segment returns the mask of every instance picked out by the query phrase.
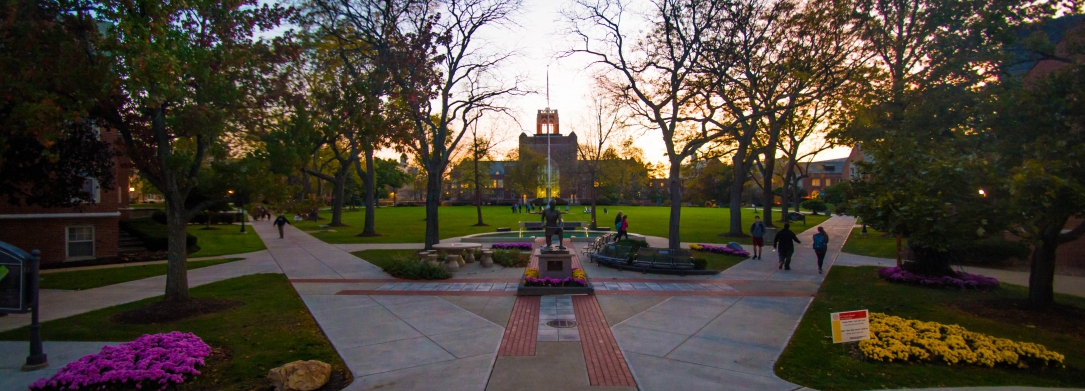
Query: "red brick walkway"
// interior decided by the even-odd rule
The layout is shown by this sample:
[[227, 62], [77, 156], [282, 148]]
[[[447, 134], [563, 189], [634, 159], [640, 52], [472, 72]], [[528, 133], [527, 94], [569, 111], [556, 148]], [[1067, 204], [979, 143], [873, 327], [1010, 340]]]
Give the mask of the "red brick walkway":
[[516, 300], [498, 352], [498, 356], [535, 356], [540, 307], [540, 296], [519, 296]]
[[604, 317], [595, 297], [579, 295], [572, 297], [574, 309], [580, 333], [589, 379], [591, 386], [624, 386], [635, 387], [636, 384], [626, 362]]

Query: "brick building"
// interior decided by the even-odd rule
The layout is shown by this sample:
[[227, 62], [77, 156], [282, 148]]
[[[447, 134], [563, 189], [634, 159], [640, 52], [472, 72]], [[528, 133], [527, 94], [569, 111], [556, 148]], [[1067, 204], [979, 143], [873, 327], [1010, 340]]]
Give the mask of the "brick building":
[[806, 168], [806, 177], [802, 179], [802, 188], [807, 191], [810, 198], [816, 197], [827, 187], [849, 179], [856, 178], [862, 175], [861, 171], [855, 163], [869, 159], [863, 152], [860, 146], [853, 147], [848, 157], [840, 159], [835, 159], [811, 162], [804, 165]]
[[[12, 204], [6, 199], [0, 199], [0, 241], [4, 241], [29, 252], [35, 249], [41, 250], [41, 263], [51, 263], [114, 256], [118, 254], [119, 222], [129, 203], [129, 173], [121, 157], [115, 157], [115, 189], [102, 189], [94, 178], [88, 178], [84, 188], [94, 196], [96, 202], [69, 208], [50, 208]], [[101, 140], [113, 143], [117, 137], [117, 132], [101, 132]]]

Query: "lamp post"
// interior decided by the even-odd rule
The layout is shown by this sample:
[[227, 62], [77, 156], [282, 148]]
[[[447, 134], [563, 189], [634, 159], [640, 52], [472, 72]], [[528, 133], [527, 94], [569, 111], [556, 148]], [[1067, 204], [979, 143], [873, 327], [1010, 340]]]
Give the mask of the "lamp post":
[[48, 360], [47, 356], [44, 352], [40, 330], [39, 315], [39, 310], [40, 296], [38, 284], [39, 276], [40, 250], [32, 250], [30, 260], [29, 291], [32, 296], [31, 300], [31, 323], [29, 327], [30, 333], [30, 353], [21, 369], [23, 371], [31, 371], [47, 367], [48, 365]]

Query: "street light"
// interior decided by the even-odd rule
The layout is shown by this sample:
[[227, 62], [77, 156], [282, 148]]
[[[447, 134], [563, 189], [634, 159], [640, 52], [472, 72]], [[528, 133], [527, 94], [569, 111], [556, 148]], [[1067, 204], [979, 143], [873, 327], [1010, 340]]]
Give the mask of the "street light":
[[986, 197], [986, 194], [984, 190], [982, 189], [981, 188], [978, 192], [981, 196]]

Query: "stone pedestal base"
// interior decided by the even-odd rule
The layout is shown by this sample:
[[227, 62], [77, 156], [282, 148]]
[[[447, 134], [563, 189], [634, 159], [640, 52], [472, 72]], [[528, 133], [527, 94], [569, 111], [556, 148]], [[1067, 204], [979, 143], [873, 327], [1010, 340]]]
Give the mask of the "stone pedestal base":
[[566, 252], [562, 253], [558, 252], [545, 252], [538, 255], [538, 265], [539, 277], [563, 278], [571, 276], [572, 270], [572, 254]]
[[480, 265], [485, 268], [493, 267], [492, 253], [494, 252], [491, 250], [482, 250], [481, 252], [482, 254], [480, 262]]
[[453, 273], [457, 272], [460, 267], [462, 262], [462, 258], [458, 255], [451, 254], [446, 256], [445, 263], [445, 267], [447, 272]]

